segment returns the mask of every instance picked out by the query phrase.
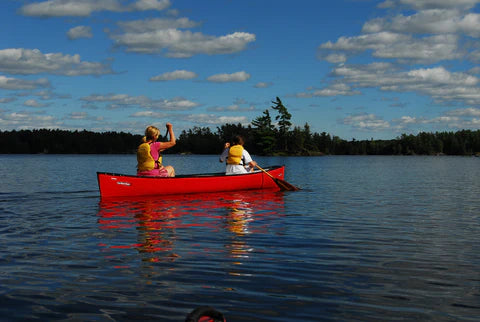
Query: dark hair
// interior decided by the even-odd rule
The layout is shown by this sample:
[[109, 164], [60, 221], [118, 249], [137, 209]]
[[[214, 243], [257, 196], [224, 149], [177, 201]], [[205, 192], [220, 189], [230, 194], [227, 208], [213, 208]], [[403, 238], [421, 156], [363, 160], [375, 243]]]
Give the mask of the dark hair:
[[232, 144], [235, 145], [244, 145], [245, 141], [243, 137], [241, 135], [237, 135], [232, 138]]

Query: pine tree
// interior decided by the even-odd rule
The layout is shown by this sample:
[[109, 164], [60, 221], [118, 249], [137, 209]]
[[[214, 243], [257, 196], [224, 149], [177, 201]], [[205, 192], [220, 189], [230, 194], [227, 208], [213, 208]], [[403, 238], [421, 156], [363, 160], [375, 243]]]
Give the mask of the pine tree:
[[288, 151], [288, 146], [287, 146], [289, 130], [292, 124], [290, 121], [291, 115], [283, 104], [279, 97], [276, 97], [276, 101], [271, 102], [276, 105], [271, 107], [279, 113], [275, 118], [278, 122], [279, 137], [280, 149], [281, 151], [286, 152]]

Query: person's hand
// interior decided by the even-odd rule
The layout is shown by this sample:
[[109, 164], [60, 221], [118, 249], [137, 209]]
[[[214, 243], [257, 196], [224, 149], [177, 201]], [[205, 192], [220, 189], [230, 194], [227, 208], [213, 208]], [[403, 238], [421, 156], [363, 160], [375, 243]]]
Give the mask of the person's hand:
[[230, 147], [230, 143], [226, 142], [228, 143], [225, 143], [224, 148], [225, 149], [229, 148]]
[[257, 165], [257, 163], [256, 162], [252, 160], [249, 164], [249, 165], [253, 170]]
[[169, 123], [166, 123], [166, 128], [169, 130], [173, 127], [171, 123], [167, 122]]

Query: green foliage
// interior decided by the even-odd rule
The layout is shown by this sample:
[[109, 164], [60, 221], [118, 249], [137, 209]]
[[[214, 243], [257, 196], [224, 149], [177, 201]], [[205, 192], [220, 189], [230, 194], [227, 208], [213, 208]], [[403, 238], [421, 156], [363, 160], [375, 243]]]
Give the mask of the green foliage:
[[110, 132], [98, 133], [87, 131], [76, 131], [41, 129], [34, 130], [8, 131], [4, 132], [0, 131], [0, 153], [36, 154], [38, 153], [61, 154], [112, 154], [131, 153], [135, 151], [141, 139], [141, 135], [133, 135], [129, 133], [119, 132]]
[[277, 110], [278, 114], [275, 118], [278, 122], [278, 131], [279, 139], [277, 142], [279, 143], [278, 147], [281, 152], [288, 152], [289, 130], [292, 124], [290, 121], [291, 115], [283, 104], [279, 97], [276, 97], [276, 101], [272, 101], [273, 104], [272, 109]]
[[272, 122], [268, 109], [263, 112], [263, 116], [258, 117], [251, 122], [254, 127], [253, 134], [254, 141], [256, 145], [254, 150], [257, 151], [257, 154], [265, 155], [269, 155], [273, 153], [276, 145], [276, 133], [275, 128]]
[[177, 141], [177, 145], [170, 149], [164, 152], [171, 153], [181, 153], [204, 154], [217, 154], [219, 153], [218, 149], [222, 142], [219, 136], [211, 132], [210, 128], [206, 127], [195, 127], [186, 131], [182, 131]]

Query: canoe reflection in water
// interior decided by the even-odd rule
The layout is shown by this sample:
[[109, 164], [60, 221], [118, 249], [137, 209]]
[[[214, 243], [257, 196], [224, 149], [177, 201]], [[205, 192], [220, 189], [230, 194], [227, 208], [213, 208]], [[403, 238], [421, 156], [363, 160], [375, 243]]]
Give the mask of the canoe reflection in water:
[[232, 193], [215, 193], [157, 197], [101, 199], [98, 222], [101, 229], [109, 232], [100, 245], [107, 252], [112, 252], [107, 256], [125, 256], [114, 252], [118, 249], [137, 249], [142, 255], [142, 260], [151, 262], [174, 261], [182, 256], [194, 256], [200, 252], [204, 256], [214, 256], [220, 252], [227, 252], [226, 257], [235, 258], [234, 264], [240, 263], [242, 258], [247, 257], [252, 250], [247, 244], [246, 236], [250, 234], [260, 234], [271, 228], [275, 218], [283, 214], [283, 193], [271, 191], [244, 191]]

